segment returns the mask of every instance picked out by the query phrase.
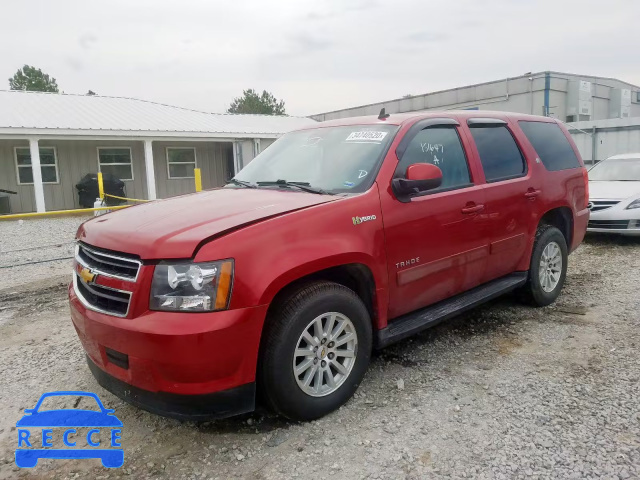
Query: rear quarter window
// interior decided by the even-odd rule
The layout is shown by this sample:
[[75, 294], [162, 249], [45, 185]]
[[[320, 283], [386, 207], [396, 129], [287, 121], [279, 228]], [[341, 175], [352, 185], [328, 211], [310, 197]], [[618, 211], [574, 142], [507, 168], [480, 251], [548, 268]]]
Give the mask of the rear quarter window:
[[579, 161], [572, 147], [560, 127], [555, 123], [538, 122], [528, 121], [520, 121], [519, 125], [547, 170], [554, 171], [576, 168], [580, 167]]

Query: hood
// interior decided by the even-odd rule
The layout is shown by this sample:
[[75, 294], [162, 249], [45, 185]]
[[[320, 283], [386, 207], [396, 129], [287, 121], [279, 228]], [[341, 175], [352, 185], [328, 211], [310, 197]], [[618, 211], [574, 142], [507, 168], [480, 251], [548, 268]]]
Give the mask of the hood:
[[589, 199], [594, 200], [606, 199], [609, 200], [622, 200], [633, 196], [636, 194], [640, 195], [640, 181], [589, 181]]
[[199, 244], [206, 239], [260, 220], [316, 205], [337, 200], [341, 197], [308, 193], [295, 190], [232, 188], [223, 188], [144, 204], [113, 212], [90, 220], [80, 226], [77, 239], [97, 247], [137, 255], [144, 259], [190, 258]]

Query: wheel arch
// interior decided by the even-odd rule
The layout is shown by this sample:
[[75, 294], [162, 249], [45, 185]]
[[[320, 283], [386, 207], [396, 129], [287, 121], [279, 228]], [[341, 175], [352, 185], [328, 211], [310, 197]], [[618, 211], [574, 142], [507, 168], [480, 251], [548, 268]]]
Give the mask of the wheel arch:
[[272, 311], [294, 292], [308, 284], [320, 281], [330, 281], [344, 286], [355, 292], [365, 305], [370, 315], [374, 328], [379, 318], [379, 309], [377, 305], [376, 288], [376, 282], [373, 272], [369, 266], [363, 263], [355, 262], [340, 264], [310, 272], [292, 279], [276, 288], [271, 288], [272, 292], [267, 313], [267, 320]]
[[550, 225], [558, 228], [565, 238], [568, 250], [571, 247], [573, 238], [573, 214], [571, 209], [566, 206], [560, 206], [551, 209], [545, 212], [538, 223], [538, 228], [542, 225]]

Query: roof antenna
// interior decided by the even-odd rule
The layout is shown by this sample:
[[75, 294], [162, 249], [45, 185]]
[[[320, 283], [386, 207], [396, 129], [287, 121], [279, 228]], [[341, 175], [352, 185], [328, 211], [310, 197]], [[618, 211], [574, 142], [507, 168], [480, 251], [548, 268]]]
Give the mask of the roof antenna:
[[378, 119], [381, 120], [385, 120], [390, 117], [390, 114], [387, 114], [385, 108], [382, 108], [379, 114]]

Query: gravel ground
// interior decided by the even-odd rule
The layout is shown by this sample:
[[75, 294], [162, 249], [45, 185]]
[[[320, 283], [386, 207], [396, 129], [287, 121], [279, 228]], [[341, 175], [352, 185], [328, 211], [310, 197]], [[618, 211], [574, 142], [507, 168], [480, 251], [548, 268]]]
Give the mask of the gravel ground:
[[[33, 278], [64, 276], [68, 277], [70, 273], [70, 264], [71, 260], [67, 258], [59, 261], [48, 261], [54, 259], [73, 256], [73, 243], [78, 226], [91, 217], [83, 216], [57, 218], [53, 217], [22, 220], [0, 221], [0, 290], [13, 287], [31, 282]], [[29, 265], [20, 265], [32, 262], [40, 262]]]
[[[264, 411], [218, 422], [182, 423], [149, 414], [126, 404], [100, 388], [89, 374], [65, 304], [65, 288], [53, 279], [29, 287], [22, 296], [0, 291], [0, 413], [0, 478], [93, 478], [224, 479], [233, 478], [278, 479], [286, 478], [391, 479], [415, 478], [544, 479], [627, 479], [640, 477], [640, 365], [638, 351], [640, 344], [640, 241], [620, 238], [590, 237], [571, 257], [565, 290], [556, 304], [539, 310], [522, 306], [510, 295], [376, 354], [369, 371], [355, 398], [340, 410], [320, 420], [305, 424], [289, 423]], [[15, 423], [24, 408], [32, 406], [43, 391], [64, 389], [95, 390], [123, 422], [124, 468], [107, 471], [96, 461], [41, 461], [35, 469], [21, 472], [12, 461], [16, 442]]]

